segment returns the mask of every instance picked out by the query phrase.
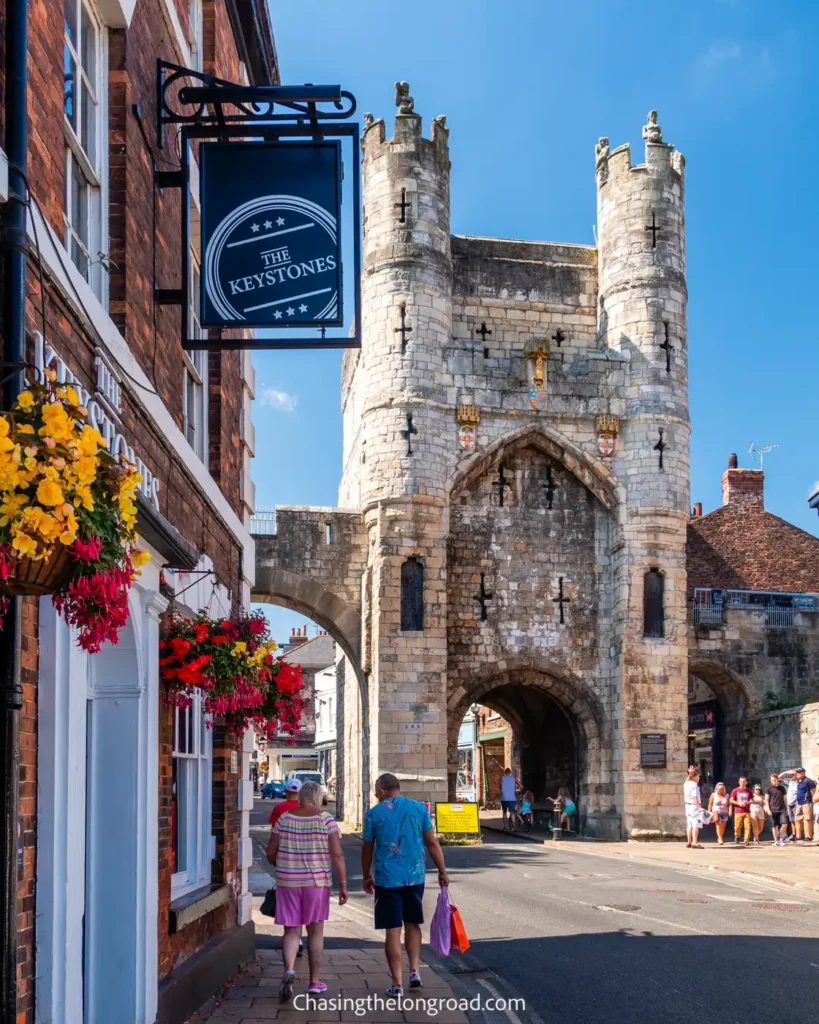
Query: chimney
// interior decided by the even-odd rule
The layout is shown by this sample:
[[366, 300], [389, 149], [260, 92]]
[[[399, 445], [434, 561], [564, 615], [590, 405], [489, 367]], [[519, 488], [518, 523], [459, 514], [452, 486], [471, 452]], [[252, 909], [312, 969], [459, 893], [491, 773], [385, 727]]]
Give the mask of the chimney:
[[729, 456], [728, 467], [722, 477], [723, 505], [743, 506], [760, 510], [764, 509], [764, 476], [762, 470], [738, 468], [738, 461], [736, 453]]
[[698, 502], [694, 504], [693, 511], [693, 517], [701, 517], [703, 513], [702, 512], [702, 502]]
[[307, 632], [307, 625], [302, 627], [291, 628], [290, 641], [290, 646], [298, 646], [306, 643], [308, 639]]

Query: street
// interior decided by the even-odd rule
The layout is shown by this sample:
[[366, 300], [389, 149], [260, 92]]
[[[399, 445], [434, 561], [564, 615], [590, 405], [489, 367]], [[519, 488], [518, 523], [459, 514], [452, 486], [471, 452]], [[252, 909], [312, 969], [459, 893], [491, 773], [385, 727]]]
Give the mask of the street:
[[[449, 847], [444, 850], [452, 881], [451, 894], [462, 913], [472, 946], [465, 956], [453, 955], [443, 965], [455, 973], [456, 989], [468, 994], [497, 992], [524, 997], [528, 1011], [520, 1020], [545, 1020], [568, 1024], [631, 1024], [635, 1022], [741, 1022], [745, 1024], [805, 1019], [819, 1003], [819, 898], [774, 882], [754, 881], [619, 860], [549, 845], [545, 847], [489, 832], [482, 847]], [[347, 909], [369, 929], [371, 900], [360, 890], [360, 841], [353, 835], [344, 838], [351, 898]], [[272, 801], [257, 801], [256, 822], [266, 820]], [[434, 875], [425, 901], [428, 921], [434, 909]], [[263, 827], [252, 828], [256, 850], [263, 849]], [[260, 863], [253, 870], [261, 879], [267, 868]]]

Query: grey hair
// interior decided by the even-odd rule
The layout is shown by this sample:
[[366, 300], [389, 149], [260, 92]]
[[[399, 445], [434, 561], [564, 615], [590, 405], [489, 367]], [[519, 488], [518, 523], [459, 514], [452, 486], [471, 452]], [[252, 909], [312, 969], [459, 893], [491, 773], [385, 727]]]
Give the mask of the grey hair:
[[303, 784], [299, 792], [298, 797], [300, 806], [311, 805], [320, 806], [322, 801], [322, 788], [317, 782], [308, 781]]

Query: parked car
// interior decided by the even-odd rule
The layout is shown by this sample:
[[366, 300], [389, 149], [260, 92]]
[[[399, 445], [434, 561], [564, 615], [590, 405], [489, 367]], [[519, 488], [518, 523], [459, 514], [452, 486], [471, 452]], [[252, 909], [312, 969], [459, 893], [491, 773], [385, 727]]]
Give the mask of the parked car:
[[288, 773], [288, 778], [297, 778], [302, 784], [306, 782], [314, 782], [320, 785], [322, 792], [322, 804], [326, 805], [328, 802], [327, 788], [321, 772], [313, 770], [293, 770]]
[[282, 798], [285, 796], [284, 787], [284, 780], [269, 780], [262, 786], [262, 796], [265, 798]]

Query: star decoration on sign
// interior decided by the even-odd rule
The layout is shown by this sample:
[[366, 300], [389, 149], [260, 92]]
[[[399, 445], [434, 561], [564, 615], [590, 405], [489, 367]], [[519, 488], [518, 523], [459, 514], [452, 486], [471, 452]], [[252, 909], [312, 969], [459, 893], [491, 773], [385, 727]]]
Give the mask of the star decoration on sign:
[[299, 312], [303, 312], [301, 313], [307, 312], [308, 308], [306, 304], [301, 304], [299, 307]]
[[274, 318], [278, 320], [282, 317], [282, 313], [279, 309], [274, 312]]
[[278, 217], [275, 223], [279, 226], [283, 226], [285, 223], [285, 221], [283, 217]]
[[257, 233], [260, 229], [259, 224], [255, 223], [251, 225], [251, 231], [255, 233]]
[[286, 311], [288, 316], [291, 316], [295, 314], [295, 309], [292, 307], [288, 307]]
[[268, 220], [264, 222], [264, 229], [268, 229], [272, 228], [272, 221]]

